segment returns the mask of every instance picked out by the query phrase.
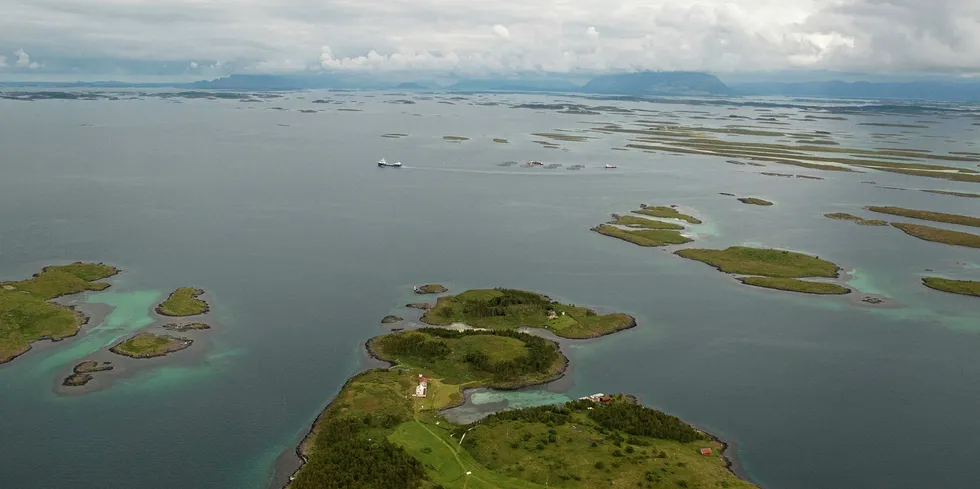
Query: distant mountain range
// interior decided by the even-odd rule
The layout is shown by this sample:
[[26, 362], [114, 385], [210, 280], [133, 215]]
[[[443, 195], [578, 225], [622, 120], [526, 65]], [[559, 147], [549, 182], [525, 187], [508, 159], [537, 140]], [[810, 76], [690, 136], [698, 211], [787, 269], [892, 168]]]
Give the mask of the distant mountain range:
[[701, 72], [646, 71], [642, 72], [597, 75], [591, 78], [564, 74], [521, 74], [509, 77], [468, 78], [456, 76], [454, 81], [439, 83], [421, 80], [407, 81], [394, 79], [397, 75], [384, 78], [372, 73], [343, 73], [329, 72], [305, 75], [258, 75], [242, 74], [190, 83], [170, 83], [80, 82], [68, 83], [46, 82], [0, 82], [0, 87], [71, 88], [147, 88], [172, 87], [180, 89], [256, 91], [271, 90], [346, 89], [447, 90], [475, 92], [509, 91], [514, 92], [565, 92], [642, 97], [661, 96], [777, 96], [823, 98], [904, 99], [951, 101], [980, 101], [980, 81], [961, 81], [953, 79], [901, 82], [884, 81], [870, 82], [823, 81], [817, 82], [748, 82], [727, 84], [714, 75]]
[[619, 94], [639, 96], [646, 95], [731, 95], [731, 89], [715, 76], [707, 73], [695, 72], [639, 72], [635, 73], [600, 75], [593, 78], [581, 88], [582, 92], [604, 94]]

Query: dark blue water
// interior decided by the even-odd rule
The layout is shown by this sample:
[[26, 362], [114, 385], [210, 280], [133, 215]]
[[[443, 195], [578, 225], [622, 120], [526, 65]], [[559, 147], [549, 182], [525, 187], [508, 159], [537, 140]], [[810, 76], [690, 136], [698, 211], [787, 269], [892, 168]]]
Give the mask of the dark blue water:
[[[111, 385], [84, 395], [64, 395], [54, 386], [87, 351], [79, 338], [39, 348], [0, 369], [0, 487], [32, 488], [183, 487], [265, 487], [279, 455], [292, 449], [314, 418], [361, 363], [363, 341], [385, 331], [378, 321], [413, 299], [411, 284], [438, 281], [454, 289], [502, 286], [539, 290], [561, 300], [634, 314], [640, 327], [602, 340], [571, 347], [570, 395], [625, 391], [733, 442], [739, 463], [755, 483], [772, 488], [883, 487], [972, 487], [980, 475], [972, 439], [979, 435], [980, 301], [941, 293], [919, 286], [925, 268], [956, 278], [980, 279], [980, 251], [919, 241], [891, 228], [869, 228], [824, 219], [823, 212], [860, 212], [862, 205], [892, 205], [977, 215], [976, 200], [862, 185], [978, 191], [975, 185], [883, 173], [841, 174], [774, 165], [764, 168], [727, 165], [722, 158], [610, 151], [626, 139], [612, 134], [586, 143], [561, 143], [566, 150], [543, 149], [529, 133], [592, 127], [596, 122], [629, 122], [628, 115], [589, 116], [421, 100], [415, 105], [387, 105], [385, 94], [295, 94], [267, 104], [204, 100], [50, 101], [33, 103], [0, 101], [0, 279], [22, 278], [53, 262], [103, 260], [125, 270], [114, 282], [119, 302], [140, 309], [139, 297], [189, 284], [209, 291], [217, 327], [199, 344], [149, 367], [134, 368]], [[898, 307], [876, 309], [847, 298], [817, 298], [745, 287], [709, 267], [591, 233], [587, 229], [641, 203], [683, 205], [707, 221], [697, 232], [698, 246], [715, 247], [752, 243], [813, 253], [855, 271], [851, 283], [862, 291], [889, 297]], [[966, 119], [943, 120], [901, 142], [911, 148], [973, 151], [976, 132]], [[889, 130], [855, 125], [862, 120], [908, 122], [900, 116], [849, 116], [850, 121], [794, 121], [809, 130], [832, 130], [846, 146], [880, 147], [870, 134]], [[498, 167], [497, 162], [532, 159], [564, 164], [555, 170]], [[776, 201], [774, 208], [743, 206], [719, 191]], [[819, 175], [825, 182], [760, 176], [766, 170]], [[684, 105], [613, 102], [619, 105], [674, 112]], [[326, 95], [362, 112], [309, 103]], [[373, 162], [383, 156], [406, 164], [399, 170], [378, 169]], [[727, 121], [687, 119], [694, 114], [674, 113], [681, 123], [721, 125]], [[150, 313], [118, 319], [139, 329]], [[551, 102], [548, 97], [496, 96], [516, 101]], [[473, 138], [457, 145], [443, 141], [446, 134]], [[722, 119], [732, 110], [698, 106]], [[408, 133], [405, 139], [380, 138], [390, 132]], [[324, 112], [303, 115], [294, 109], [313, 107]]]

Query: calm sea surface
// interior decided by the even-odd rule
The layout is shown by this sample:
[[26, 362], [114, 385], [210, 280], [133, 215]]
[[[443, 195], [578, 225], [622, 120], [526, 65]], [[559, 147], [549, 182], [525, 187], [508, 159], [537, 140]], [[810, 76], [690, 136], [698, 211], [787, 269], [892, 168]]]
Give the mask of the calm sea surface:
[[[98, 317], [77, 338], [43, 345], [0, 369], [0, 488], [264, 488], [271, 481], [278, 456], [291, 450], [348, 377], [360, 369], [364, 341], [385, 331], [378, 322], [389, 313], [407, 316], [412, 284], [437, 281], [455, 290], [500, 286], [536, 290], [564, 301], [634, 314], [640, 327], [599, 340], [566, 347], [574, 365], [562, 387], [571, 398], [595, 392], [625, 392], [730, 441], [743, 474], [764, 488], [974, 488], [980, 480], [980, 388], [980, 299], [934, 292], [918, 284], [926, 269], [955, 278], [980, 280], [980, 250], [923, 242], [891, 228], [870, 228], [825, 219], [823, 212], [857, 212], [865, 205], [889, 205], [979, 215], [978, 200], [923, 193], [916, 188], [980, 192], [980, 185], [884, 173], [846, 174], [769, 164], [767, 168], [725, 164], [725, 158], [610, 150], [626, 142], [625, 134], [543, 149], [531, 133], [661, 118], [663, 114], [611, 112], [585, 116], [509, 106], [520, 103], [572, 102], [661, 111], [679, 124], [723, 127], [729, 115], [789, 114], [789, 126], [769, 126], [770, 130], [829, 131], [843, 146], [867, 148], [883, 146], [874, 133], [892, 133], [904, 148], [977, 152], [979, 119], [945, 114], [846, 114], [847, 120], [802, 120], [803, 108], [649, 103], [519, 95], [483, 95], [425, 100], [409, 93], [291, 93], [267, 102], [146, 97], [132, 100], [0, 102], [0, 280], [28, 277], [45, 265], [79, 260], [104, 261], [124, 269], [109, 290], [72, 300]], [[897, 306], [875, 308], [848, 298], [822, 298], [745, 287], [708, 266], [591, 233], [588, 228], [642, 204], [680, 204], [707, 222], [696, 230], [696, 246], [762, 245], [813, 253], [853, 272], [849, 283], [862, 292], [887, 297]], [[65, 394], [57, 385], [79, 359], [109, 357], [102, 349], [136, 330], [161, 323], [150, 309], [175, 286], [200, 286], [209, 292], [216, 326], [190, 349], [153, 363], [120, 363], [123, 371], [88, 394]], [[564, 165], [552, 170], [497, 166], [504, 161], [533, 159]], [[775, 201], [771, 208], [742, 205], [719, 191]], [[764, 176], [762, 170], [821, 176], [824, 181]], [[920, 129], [861, 126], [860, 122], [913, 124], [929, 119]], [[381, 157], [405, 163], [401, 170], [379, 169], [373, 163]], [[445, 142], [448, 135], [473, 138], [461, 143]], [[379, 137], [386, 133], [406, 133], [401, 139]], [[312, 104], [319, 97], [341, 104]]]

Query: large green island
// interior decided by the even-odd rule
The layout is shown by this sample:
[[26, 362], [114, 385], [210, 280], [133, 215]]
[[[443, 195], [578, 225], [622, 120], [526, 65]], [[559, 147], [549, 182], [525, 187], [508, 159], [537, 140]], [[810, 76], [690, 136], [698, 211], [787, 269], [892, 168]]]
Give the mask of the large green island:
[[[567, 315], [578, 308], [551, 303], [541, 294], [503, 289], [469, 291], [454, 297], [441, 298], [434, 310], [439, 323], [463, 319], [489, 329], [425, 328], [380, 336], [368, 341], [367, 348], [373, 357], [392, 363], [391, 367], [368, 370], [352, 377], [318, 418], [297, 451], [305, 463], [291, 476], [288, 488], [403, 489], [492, 489], [595, 488], [756, 487], [734, 476], [721, 452], [724, 445], [673, 416], [641, 406], [628, 396], [596, 396], [558, 406], [535, 407], [501, 412], [468, 425], [457, 425], [440, 416], [439, 410], [463, 403], [463, 389], [482, 387], [513, 388], [546, 382], [561, 376], [568, 362], [555, 342], [515, 330], [522, 326], [547, 327], [548, 316], [540, 317], [542, 308]], [[482, 306], [503, 308], [500, 315], [487, 315]]]
[[725, 273], [739, 275], [738, 280], [746, 285], [780, 290], [823, 295], [841, 295], [851, 293], [850, 289], [833, 283], [808, 281], [799, 279], [811, 277], [834, 278], [839, 277], [839, 267], [834, 263], [804, 254], [782, 250], [735, 246], [722, 250], [700, 249], [686, 249], [675, 252], [678, 256], [706, 263]]
[[26, 280], [0, 283], [0, 364], [8, 362], [30, 350], [32, 342], [48, 339], [54, 341], [74, 336], [89, 319], [71, 308], [49, 302], [53, 299], [86, 291], [98, 291], [109, 287], [108, 283], [98, 281], [115, 275], [120, 271], [114, 267], [99, 263], [85, 263], [77, 262], [67, 265], [46, 267], [32, 278]]
[[558, 303], [541, 294], [519, 290], [498, 288], [470, 290], [457, 295], [440, 297], [435, 306], [424, 313], [421, 320], [429, 325], [444, 326], [456, 323], [464, 323], [472, 327], [496, 330], [511, 330], [523, 327], [542, 328], [550, 331], [559, 337], [577, 339], [598, 337], [636, 326], [635, 318], [626, 314], [619, 313], [600, 315], [591, 309]]

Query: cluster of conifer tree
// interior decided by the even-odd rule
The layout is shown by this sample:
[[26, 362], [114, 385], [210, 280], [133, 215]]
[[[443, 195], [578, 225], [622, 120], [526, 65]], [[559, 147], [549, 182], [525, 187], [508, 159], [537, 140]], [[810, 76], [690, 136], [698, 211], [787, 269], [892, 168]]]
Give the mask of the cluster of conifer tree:
[[365, 429], [389, 424], [392, 420], [378, 419], [366, 415], [363, 419], [348, 417], [328, 420], [318, 425], [314, 450], [304, 469], [299, 472], [291, 487], [299, 489], [415, 489], [425, 477], [424, 469], [420, 463], [400, 447], [390, 442], [382, 436], [369, 440], [364, 432]]
[[[629, 435], [674, 440], [685, 443], [708, 438], [677, 417], [618, 398], [611, 403], [601, 405], [589, 400], [577, 400], [562, 405], [540, 406], [500, 412], [491, 415], [476, 423], [494, 423], [508, 421], [521, 421], [527, 423], [539, 423], [551, 426], [560, 426], [570, 421], [572, 412], [588, 410], [588, 416], [603, 430], [625, 433]], [[631, 438], [626, 442], [636, 445], [644, 445], [639, 440]], [[620, 440], [624, 439], [617, 435]]]
[[551, 302], [546, 297], [531, 292], [509, 289], [495, 289], [504, 295], [487, 300], [467, 300], [463, 302], [462, 307], [464, 315], [482, 317], [506, 316], [510, 314], [529, 314], [538, 313], [543, 314], [552, 307]]
[[478, 350], [467, 353], [462, 359], [481, 371], [489, 373], [500, 379], [512, 379], [528, 373], [546, 372], [553, 364], [560, 353], [551, 341], [535, 336], [510, 330], [488, 331], [457, 331], [440, 328], [422, 328], [415, 331], [386, 336], [378, 340], [386, 353], [413, 357], [428, 360], [445, 358], [452, 353], [452, 347], [438, 339], [427, 339], [433, 337], [437, 338], [458, 339], [466, 336], [481, 335], [491, 335], [514, 338], [524, 343], [528, 351], [525, 355], [515, 359], [504, 361], [493, 361], [486, 352]]
[[[589, 417], [599, 425], [607, 429], [621, 431], [631, 435], [673, 440], [685, 443], [705, 439], [705, 436], [686, 423], [674, 416], [630, 402], [617, 401], [589, 411]], [[591, 403], [592, 401], [579, 401]]]

